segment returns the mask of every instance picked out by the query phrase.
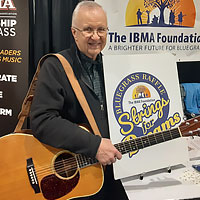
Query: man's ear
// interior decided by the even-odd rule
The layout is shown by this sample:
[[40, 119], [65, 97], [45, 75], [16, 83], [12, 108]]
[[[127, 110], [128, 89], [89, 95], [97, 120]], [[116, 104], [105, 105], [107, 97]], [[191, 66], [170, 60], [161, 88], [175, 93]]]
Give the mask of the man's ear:
[[75, 41], [77, 40], [77, 34], [76, 36], [77, 31], [72, 27], [71, 26], [71, 31]]

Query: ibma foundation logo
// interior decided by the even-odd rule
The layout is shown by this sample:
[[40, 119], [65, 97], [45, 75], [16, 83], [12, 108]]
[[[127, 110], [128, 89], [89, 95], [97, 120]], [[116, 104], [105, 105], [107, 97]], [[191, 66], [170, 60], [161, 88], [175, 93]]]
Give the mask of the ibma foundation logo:
[[[122, 142], [137, 138], [143, 136], [158, 132], [165, 131], [175, 126], [181, 122], [181, 115], [177, 112], [170, 116], [169, 114], [170, 104], [170, 100], [167, 91], [161, 81], [153, 75], [143, 72], [138, 72], [129, 75], [124, 78], [118, 85], [115, 91], [113, 98], [113, 109], [116, 120], [119, 126], [120, 133], [122, 136]], [[131, 157], [139, 151], [129, 153], [129, 157]]]
[[193, 0], [129, 0], [126, 11], [126, 26], [128, 27], [139, 26], [144, 27], [142, 26], [159, 27], [194, 27], [195, 22], [196, 14], [195, 6]]
[[0, 10], [16, 10], [16, 8], [12, 0], [0, 0]]

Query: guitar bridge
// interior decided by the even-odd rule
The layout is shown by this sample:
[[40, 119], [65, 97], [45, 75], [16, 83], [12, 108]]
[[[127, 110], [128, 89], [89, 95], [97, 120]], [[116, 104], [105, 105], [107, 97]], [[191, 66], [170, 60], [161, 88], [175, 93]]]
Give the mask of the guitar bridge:
[[36, 174], [35, 169], [32, 158], [30, 158], [26, 160], [27, 162], [27, 172], [29, 179], [31, 185], [35, 193], [40, 193], [40, 189], [38, 181]]

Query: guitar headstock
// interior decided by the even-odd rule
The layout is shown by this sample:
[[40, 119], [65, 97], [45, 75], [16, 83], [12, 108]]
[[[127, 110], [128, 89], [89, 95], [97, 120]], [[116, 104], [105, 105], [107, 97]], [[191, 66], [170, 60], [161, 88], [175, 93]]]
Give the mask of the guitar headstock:
[[181, 132], [182, 136], [200, 136], [200, 116], [198, 116], [193, 118], [192, 118], [185, 121], [181, 123], [181, 126], [180, 124], [179, 128]]

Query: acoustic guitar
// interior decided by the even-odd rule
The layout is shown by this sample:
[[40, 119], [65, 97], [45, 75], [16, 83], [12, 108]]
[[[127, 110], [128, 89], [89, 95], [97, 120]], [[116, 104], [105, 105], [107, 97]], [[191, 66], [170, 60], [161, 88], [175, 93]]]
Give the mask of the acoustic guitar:
[[[27, 134], [16, 133], [4, 136], [0, 138], [0, 149], [1, 153], [0, 160], [0, 200], [66, 200], [80, 197], [89, 196], [97, 193], [101, 189], [104, 180], [103, 169], [96, 159], [87, 157], [79, 154], [74, 154], [68, 151], [51, 147], [40, 142], [31, 135]], [[119, 143], [114, 145], [122, 154], [124, 154], [141, 149], [167, 141], [178, 138], [182, 136], [190, 136], [199, 135], [199, 122], [200, 116], [186, 121], [181, 124], [180, 127], [165, 131], [144, 136], [131, 140]]]

